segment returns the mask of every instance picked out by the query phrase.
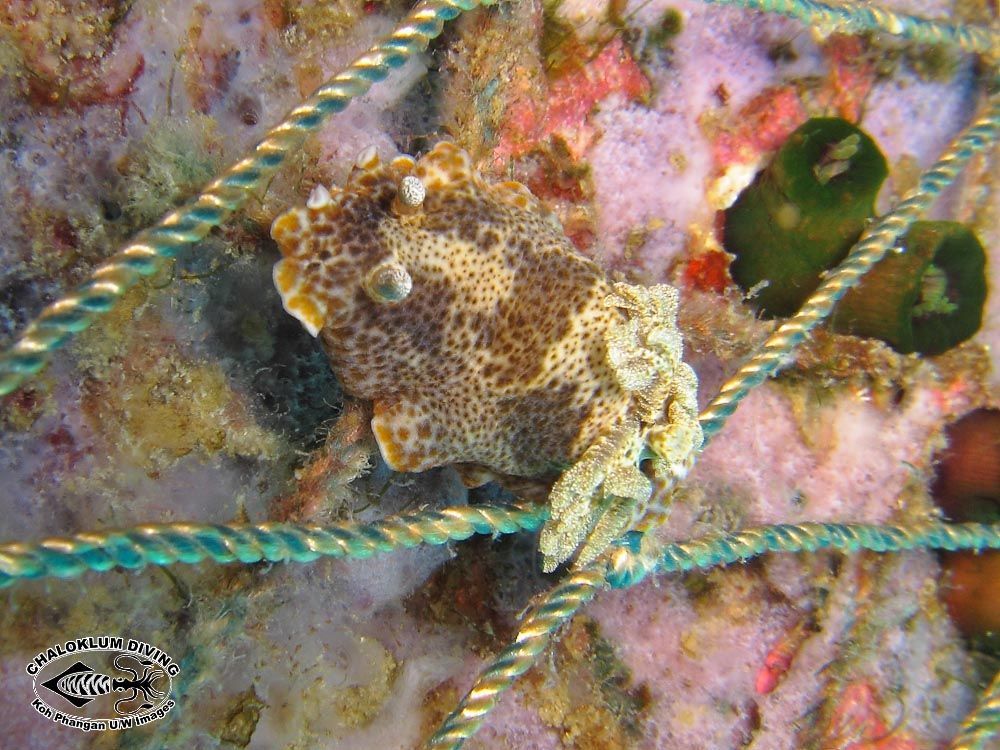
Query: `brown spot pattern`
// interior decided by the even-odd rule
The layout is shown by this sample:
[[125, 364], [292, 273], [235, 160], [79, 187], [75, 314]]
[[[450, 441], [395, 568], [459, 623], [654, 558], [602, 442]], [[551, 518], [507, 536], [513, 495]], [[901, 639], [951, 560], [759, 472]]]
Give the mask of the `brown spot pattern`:
[[[522, 184], [489, 184], [473, 169], [468, 155], [451, 143], [441, 143], [419, 161], [398, 158], [388, 165], [375, 161], [355, 170], [343, 190], [331, 190], [331, 202], [318, 209], [294, 209], [277, 218], [271, 230], [285, 257], [276, 265], [275, 278], [288, 311], [303, 319], [319, 310], [324, 317], [318, 334], [347, 392], [375, 402], [373, 428], [384, 458], [396, 470], [416, 471], [447, 463], [477, 464], [511, 476], [540, 476], [573, 462], [603, 431], [627, 411], [631, 402], [605, 360], [605, 331], [624, 320], [623, 312], [604, 303], [612, 289], [600, 268], [576, 253], [557, 222]], [[411, 293], [399, 302], [375, 302], [365, 294], [361, 281], [369, 270], [386, 260], [403, 264], [413, 281]], [[398, 184], [405, 174], [416, 174], [428, 191], [423, 203], [416, 211], [398, 212], [393, 208]]]

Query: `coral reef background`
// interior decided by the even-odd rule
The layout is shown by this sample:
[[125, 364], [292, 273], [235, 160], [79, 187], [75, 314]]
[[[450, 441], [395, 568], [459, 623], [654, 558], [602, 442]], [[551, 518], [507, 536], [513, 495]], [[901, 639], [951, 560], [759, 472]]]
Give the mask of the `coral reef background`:
[[[980, 90], [972, 56], [879, 38], [821, 35], [787, 19], [696, 3], [567, 1], [505, 4], [461, 18], [423, 55], [333, 120], [250, 206], [86, 333], [34, 384], [5, 398], [0, 412], [0, 536], [10, 540], [156, 521], [372, 519], [402, 509], [494, 498], [495, 486], [468, 493], [450, 469], [400, 476], [379, 464], [360, 405], [345, 402], [319, 348], [282, 309], [269, 279], [277, 252], [266, 236], [271, 219], [318, 184], [341, 183], [361, 149], [374, 143], [384, 157], [423, 150], [442, 136], [454, 138], [487, 170], [524, 181], [558, 213], [577, 248], [629, 282], [674, 282], [683, 289], [682, 323], [705, 396], [774, 325], [757, 320], [728, 277], [715, 219], [794, 129], [811, 115], [837, 115], [859, 123], [886, 154], [890, 174], [877, 205], [888, 207], [973, 115]], [[547, 587], [530, 537], [409, 551], [359, 562], [175, 568], [22, 585], [3, 593], [0, 722], [22, 747], [416, 747], [460, 696], [478, 669], [507, 641], [529, 596]], [[994, 662], [969, 650], [940, 604], [941, 572], [931, 553], [889, 557], [820, 553], [663, 580], [603, 595], [566, 630], [553, 653], [509, 694], [471, 747], [922, 748], [948, 740]], [[212, 3], [21, 0], [0, 10], [0, 338], [6, 339], [128, 237], [198, 189], [304, 95], [393, 26], [407, 8], [397, 3], [243, 0]], [[880, 342], [819, 332], [780, 378], [752, 394], [704, 454], [671, 517], [671, 538], [753, 524], [807, 520], [908, 521], [933, 512], [929, 489], [946, 426], [974, 408], [997, 406], [1000, 305], [991, 293], [982, 329], [972, 340], [935, 359], [899, 355]], [[92, 736], [54, 726], [34, 714], [25, 662], [51, 643], [96, 632], [125, 633], [156, 644], [183, 663], [176, 709], [164, 721], [127, 733]], [[972, 225], [989, 253], [991, 283], [997, 274], [996, 154], [978, 160], [934, 212]], [[909, 12], [989, 23], [989, 5], [931, 1], [899, 4]]]

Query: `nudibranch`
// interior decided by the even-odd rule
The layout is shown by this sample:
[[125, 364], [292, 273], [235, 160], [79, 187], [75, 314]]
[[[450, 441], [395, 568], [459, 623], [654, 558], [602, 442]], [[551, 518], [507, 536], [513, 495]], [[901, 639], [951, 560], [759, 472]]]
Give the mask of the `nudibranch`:
[[646, 506], [653, 486], [645, 472], [670, 479], [684, 474], [701, 442], [692, 369], [681, 360], [682, 342], [676, 324], [677, 291], [665, 285], [646, 288], [611, 283], [596, 263], [576, 253], [557, 220], [521, 183], [489, 183], [473, 167], [468, 153], [445, 141], [417, 161], [404, 155], [384, 164], [371, 148], [362, 154], [343, 189], [316, 186], [305, 205], [278, 216], [270, 230], [283, 256], [273, 272], [285, 309], [320, 339], [346, 392], [373, 403], [372, 427], [381, 454], [392, 470], [414, 472], [451, 464], [517, 477], [560, 476], [550, 493], [551, 513], [540, 540], [546, 569], [552, 569], [584, 544], [581, 554], [593, 559]]

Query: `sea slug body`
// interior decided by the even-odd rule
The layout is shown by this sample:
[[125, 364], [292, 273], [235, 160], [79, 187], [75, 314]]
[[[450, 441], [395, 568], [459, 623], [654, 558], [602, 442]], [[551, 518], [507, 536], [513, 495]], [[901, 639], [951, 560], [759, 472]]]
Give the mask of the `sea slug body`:
[[[694, 374], [680, 360], [681, 343], [676, 328], [676, 291], [662, 286], [667, 302], [646, 344], [643, 319], [623, 293], [636, 288], [612, 284], [597, 265], [574, 251], [559, 223], [521, 183], [488, 183], [473, 169], [469, 155], [446, 141], [417, 161], [403, 156], [383, 164], [373, 152], [365, 151], [343, 189], [317, 187], [304, 208], [295, 208], [276, 218], [271, 231], [284, 257], [275, 266], [274, 279], [286, 309], [319, 337], [347, 393], [373, 402], [372, 428], [382, 456], [393, 470], [415, 472], [450, 463], [516, 477], [554, 477], [611, 434], [621, 434], [604, 462], [637, 461], [645, 439], [639, 427], [665, 414], [672, 400], [693, 411]], [[586, 505], [567, 541], [561, 541], [558, 557], [567, 558], [597, 520], [597, 510]], [[686, 392], [679, 400], [665, 383], [678, 371]], [[655, 393], [661, 402], [651, 409], [636, 392]], [[631, 356], [632, 341], [643, 351]]]

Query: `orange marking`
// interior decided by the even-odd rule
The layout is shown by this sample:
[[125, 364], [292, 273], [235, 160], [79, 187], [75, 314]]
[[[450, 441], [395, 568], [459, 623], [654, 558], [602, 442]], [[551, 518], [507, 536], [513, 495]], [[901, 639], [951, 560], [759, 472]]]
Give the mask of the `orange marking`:
[[325, 322], [321, 313], [314, 300], [302, 294], [297, 294], [287, 300], [286, 304], [286, 308], [303, 322], [311, 325], [318, 330], [322, 328]]
[[288, 294], [296, 286], [298, 279], [298, 270], [296, 266], [285, 261], [278, 261], [274, 275], [274, 281], [279, 291], [283, 296]]
[[302, 230], [301, 222], [297, 210], [291, 210], [278, 217], [272, 225], [271, 236], [275, 240], [284, 256], [292, 254], [298, 248], [298, 233]]

